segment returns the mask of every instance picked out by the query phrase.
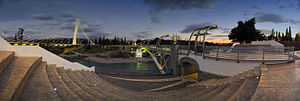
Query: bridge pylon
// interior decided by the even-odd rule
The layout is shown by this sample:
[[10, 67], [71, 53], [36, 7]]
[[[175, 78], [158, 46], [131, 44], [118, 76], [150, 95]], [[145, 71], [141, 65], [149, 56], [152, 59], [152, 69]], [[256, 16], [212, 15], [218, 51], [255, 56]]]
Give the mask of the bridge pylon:
[[76, 21], [76, 25], [75, 26], [73, 40], [72, 45], [77, 45], [77, 39], [76, 41], [78, 29], [79, 22], [79, 18], [77, 18]]

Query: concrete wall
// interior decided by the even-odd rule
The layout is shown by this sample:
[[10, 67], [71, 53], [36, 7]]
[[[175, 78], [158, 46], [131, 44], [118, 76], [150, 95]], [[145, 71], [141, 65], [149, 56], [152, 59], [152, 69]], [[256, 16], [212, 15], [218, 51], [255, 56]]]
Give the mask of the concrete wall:
[[57, 67], [60, 67], [69, 68], [73, 70], [88, 70], [93, 71], [96, 69], [88, 67], [83, 65], [76, 62], [71, 62], [52, 53], [40, 47], [36, 46], [13, 46], [11, 45], [2, 38], [0, 36], [0, 51], [14, 51], [16, 56], [40, 56], [42, 57], [42, 61], [47, 61], [47, 64], [56, 64]]
[[181, 61], [180, 59], [184, 57], [188, 57], [193, 59], [196, 60], [199, 65], [199, 70], [204, 71], [210, 73], [227, 76], [232, 76], [242, 72], [246, 71], [250, 69], [254, 69], [252, 68], [257, 67], [262, 63], [258, 62], [245, 62], [243, 61], [239, 63], [235, 62], [237, 61], [227, 60], [223, 60], [217, 61], [214, 59], [208, 59], [210, 58], [203, 59], [203, 57], [202, 56], [188, 55], [190, 56], [184, 55], [179, 55], [179, 61]]

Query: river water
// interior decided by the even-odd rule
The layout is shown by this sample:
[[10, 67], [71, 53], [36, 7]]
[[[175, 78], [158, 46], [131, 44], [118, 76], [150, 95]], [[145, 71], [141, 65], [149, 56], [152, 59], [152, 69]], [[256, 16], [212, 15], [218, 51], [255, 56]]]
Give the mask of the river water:
[[110, 64], [106, 64], [89, 61], [77, 59], [72, 59], [69, 61], [76, 62], [77, 62], [89, 67], [95, 66], [95, 70], [96, 72], [105, 73], [113, 74], [124, 75], [159, 75], [160, 73], [154, 62], [146, 62], [128, 63], [124, 63]]

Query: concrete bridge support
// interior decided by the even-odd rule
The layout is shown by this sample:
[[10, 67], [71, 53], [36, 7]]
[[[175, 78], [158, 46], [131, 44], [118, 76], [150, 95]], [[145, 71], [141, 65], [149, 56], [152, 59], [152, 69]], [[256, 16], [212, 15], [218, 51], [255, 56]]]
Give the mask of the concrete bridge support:
[[171, 48], [171, 55], [170, 59], [171, 65], [171, 73], [176, 76], [180, 76], [180, 69], [178, 63], [179, 65], [179, 61], [178, 58], [179, 60], [179, 56], [178, 49], [179, 51], [179, 46], [175, 45], [172, 47]]

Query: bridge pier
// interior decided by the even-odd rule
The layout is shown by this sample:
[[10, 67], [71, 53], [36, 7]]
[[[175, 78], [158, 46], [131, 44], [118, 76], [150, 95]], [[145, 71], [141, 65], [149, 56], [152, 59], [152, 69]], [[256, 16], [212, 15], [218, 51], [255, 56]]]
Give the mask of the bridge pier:
[[170, 59], [171, 65], [171, 69], [170, 70], [172, 71], [170, 71], [173, 75], [178, 76], [180, 76], [179, 59], [178, 61], [179, 57], [178, 50], [179, 50], [179, 46], [177, 45], [175, 45], [171, 47], [171, 58], [170, 56], [171, 61]]

